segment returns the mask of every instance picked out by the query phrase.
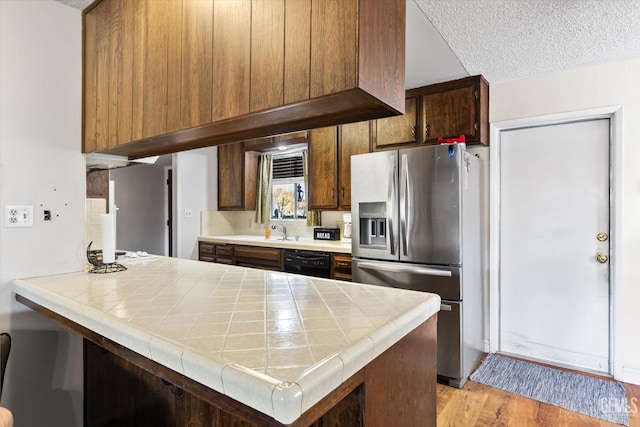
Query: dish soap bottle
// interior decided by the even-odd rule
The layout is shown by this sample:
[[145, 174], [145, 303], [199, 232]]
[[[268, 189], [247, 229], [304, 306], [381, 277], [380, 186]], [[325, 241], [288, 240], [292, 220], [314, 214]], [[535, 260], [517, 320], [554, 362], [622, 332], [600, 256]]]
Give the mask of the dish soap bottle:
[[269, 225], [268, 224], [265, 228], [265, 239], [269, 240], [271, 235], [271, 233]]

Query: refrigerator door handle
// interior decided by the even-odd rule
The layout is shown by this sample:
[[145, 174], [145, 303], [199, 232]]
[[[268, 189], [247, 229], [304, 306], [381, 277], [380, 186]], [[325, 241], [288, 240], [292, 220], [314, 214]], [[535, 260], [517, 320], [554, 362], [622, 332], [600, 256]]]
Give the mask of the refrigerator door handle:
[[397, 202], [397, 185], [396, 156], [390, 156], [390, 161], [391, 165], [388, 188], [387, 210], [389, 242], [390, 246], [390, 254], [395, 256], [396, 250], [396, 240], [393, 226], [395, 205]]
[[375, 263], [365, 262], [358, 262], [357, 267], [367, 270], [374, 270], [398, 273], [408, 273], [429, 276], [451, 277], [452, 275], [451, 271], [433, 269], [435, 268], [417, 267], [413, 266], [409, 267], [398, 265], [392, 265]]
[[410, 245], [410, 240], [409, 242], [411, 223], [410, 225], [411, 199], [411, 189], [409, 185], [409, 175], [408, 156], [405, 154], [402, 155], [402, 178], [401, 201], [401, 220], [402, 236], [403, 254], [408, 257], [408, 248]]

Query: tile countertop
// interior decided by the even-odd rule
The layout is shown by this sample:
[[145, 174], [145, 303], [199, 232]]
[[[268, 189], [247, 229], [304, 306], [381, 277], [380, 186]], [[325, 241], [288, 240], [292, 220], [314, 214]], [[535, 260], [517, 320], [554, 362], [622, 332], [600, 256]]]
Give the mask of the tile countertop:
[[12, 285], [14, 292], [121, 345], [270, 416], [284, 424], [290, 423], [347, 379], [438, 311], [441, 299], [434, 294], [374, 286], [181, 259], [160, 257], [126, 264], [129, 270], [112, 274], [91, 274], [83, 272], [14, 280]]
[[226, 243], [230, 244], [272, 247], [288, 249], [299, 249], [351, 254], [351, 244], [343, 243], [339, 240], [335, 241], [319, 240], [315, 240], [312, 238], [301, 238], [297, 241], [291, 239], [284, 242], [277, 237], [273, 236], [269, 239], [265, 239], [264, 236], [248, 235], [229, 235], [227, 236], [200, 236], [198, 241], [213, 243]]

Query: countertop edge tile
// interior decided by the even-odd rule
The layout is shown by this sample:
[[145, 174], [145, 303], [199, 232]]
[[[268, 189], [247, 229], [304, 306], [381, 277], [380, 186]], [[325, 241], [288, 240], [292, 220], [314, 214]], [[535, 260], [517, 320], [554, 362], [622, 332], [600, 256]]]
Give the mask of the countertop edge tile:
[[344, 382], [360, 370], [373, 359], [374, 349], [374, 342], [372, 338], [367, 336], [363, 338], [354, 344], [348, 349], [339, 353], [338, 356], [343, 362], [343, 367], [342, 382]]
[[224, 395], [224, 390], [222, 380], [222, 372], [225, 366], [221, 364], [215, 363], [210, 359], [196, 353], [188, 351], [184, 351], [182, 355], [182, 364], [184, 372], [184, 375]]
[[298, 416], [306, 411], [336, 388], [342, 383], [343, 371], [343, 361], [336, 355], [327, 358], [301, 374], [301, 375], [295, 382], [299, 385], [302, 390], [302, 405], [301, 412]]
[[264, 374], [261, 374], [245, 367], [234, 363], [230, 363], [223, 367], [221, 377], [224, 394], [259, 411], [274, 418], [273, 395], [274, 390], [281, 382]]
[[289, 424], [293, 422], [303, 413], [302, 408], [303, 391], [298, 383], [287, 381], [279, 384], [275, 387], [272, 393], [272, 401], [274, 418], [284, 424]]

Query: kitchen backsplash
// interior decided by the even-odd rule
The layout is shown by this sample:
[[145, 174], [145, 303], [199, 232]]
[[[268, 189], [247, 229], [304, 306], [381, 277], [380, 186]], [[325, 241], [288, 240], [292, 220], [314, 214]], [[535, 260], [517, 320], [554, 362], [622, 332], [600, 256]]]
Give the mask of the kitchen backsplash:
[[[265, 225], [255, 223], [254, 219], [255, 215], [255, 211], [203, 211], [201, 217], [201, 235], [206, 236], [235, 235], [264, 235]], [[274, 221], [269, 224], [284, 224], [287, 228], [287, 235], [294, 236], [313, 238], [313, 227], [307, 227], [305, 221], [288, 221]], [[333, 211], [324, 211], [322, 214], [322, 226], [334, 228], [338, 226], [342, 231], [343, 215], [345, 212]]]
[[100, 198], [86, 198], [85, 209], [86, 214], [85, 219], [85, 247], [90, 243], [88, 242], [93, 242], [92, 249], [102, 249], [101, 224], [101, 219], [100, 215], [106, 213], [106, 199]]

